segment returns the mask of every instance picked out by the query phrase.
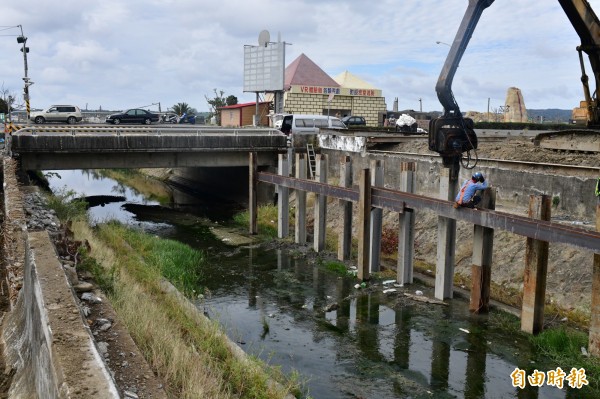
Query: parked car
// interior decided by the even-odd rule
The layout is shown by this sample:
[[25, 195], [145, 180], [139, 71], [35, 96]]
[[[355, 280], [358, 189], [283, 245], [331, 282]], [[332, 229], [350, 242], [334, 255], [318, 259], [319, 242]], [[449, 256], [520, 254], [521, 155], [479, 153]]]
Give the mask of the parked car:
[[347, 129], [347, 126], [338, 118], [325, 115], [314, 115], [294, 114], [284, 115], [280, 130], [285, 134], [317, 134], [320, 129]]
[[347, 116], [343, 118], [342, 117], [342, 121], [347, 127], [354, 126], [366, 126], [366, 121], [364, 117], [360, 116]]
[[70, 124], [74, 124], [82, 120], [82, 114], [79, 107], [71, 105], [53, 105], [48, 108], [39, 112], [31, 112], [29, 119], [37, 124], [42, 124], [48, 122], [61, 122]]
[[106, 117], [106, 123], [111, 123], [117, 125], [121, 123], [140, 123], [148, 125], [154, 122], [159, 122], [159, 115], [142, 109], [130, 109], [122, 113], [113, 114]]

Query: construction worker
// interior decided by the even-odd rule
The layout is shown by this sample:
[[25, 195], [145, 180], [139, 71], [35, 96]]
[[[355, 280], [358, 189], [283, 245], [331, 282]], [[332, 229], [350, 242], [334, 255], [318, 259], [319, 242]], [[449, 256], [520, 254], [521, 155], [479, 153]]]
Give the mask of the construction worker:
[[460, 189], [455, 199], [454, 208], [463, 207], [474, 208], [481, 200], [481, 196], [477, 195], [477, 191], [483, 190], [488, 187], [488, 183], [481, 172], [477, 172], [473, 174], [471, 179], [465, 180]]

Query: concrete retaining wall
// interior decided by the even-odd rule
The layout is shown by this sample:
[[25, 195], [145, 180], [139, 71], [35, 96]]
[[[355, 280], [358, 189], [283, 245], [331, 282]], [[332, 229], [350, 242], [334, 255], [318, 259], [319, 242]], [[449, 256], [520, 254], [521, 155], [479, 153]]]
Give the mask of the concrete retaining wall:
[[28, 233], [24, 230], [23, 237], [26, 243], [25, 265], [23, 287], [20, 291], [16, 306], [8, 315], [4, 322], [3, 335], [7, 367], [12, 367], [15, 373], [9, 393], [9, 398], [119, 398], [118, 391], [93, 342], [90, 331], [86, 326], [68, 282], [56, 255], [53, 245], [46, 231]]
[[[6, 270], [8, 291], [12, 307], [3, 319], [2, 334], [6, 370], [12, 370], [13, 377], [8, 398], [119, 398], [118, 392], [94, 344], [90, 331], [81, 314], [47, 231], [28, 232], [25, 222], [22, 199], [15, 174], [17, 170], [13, 160], [4, 156], [2, 160], [4, 206], [2, 224], [4, 235], [4, 243], [2, 265]], [[17, 295], [13, 287], [19, 287], [22, 275], [22, 286]]]

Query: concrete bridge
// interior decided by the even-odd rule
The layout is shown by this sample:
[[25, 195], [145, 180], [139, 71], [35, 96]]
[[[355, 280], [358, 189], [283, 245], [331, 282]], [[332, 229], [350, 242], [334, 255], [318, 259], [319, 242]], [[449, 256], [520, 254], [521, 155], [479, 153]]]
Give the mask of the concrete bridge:
[[284, 151], [287, 147], [286, 136], [276, 129], [264, 128], [249, 128], [231, 129], [204, 127], [200, 128], [146, 127], [68, 127], [36, 126], [22, 129], [12, 135], [9, 145], [11, 153], [20, 155], [21, 167], [28, 170], [94, 169], [107, 168], [177, 168], [200, 167], [248, 167], [248, 152], [257, 152], [259, 166], [277, 166], [277, 153]]

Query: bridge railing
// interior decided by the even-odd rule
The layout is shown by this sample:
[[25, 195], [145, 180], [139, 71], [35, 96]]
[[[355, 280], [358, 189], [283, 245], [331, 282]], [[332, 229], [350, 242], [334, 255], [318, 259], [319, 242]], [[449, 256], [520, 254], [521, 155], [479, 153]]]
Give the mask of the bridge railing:
[[20, 129], [13, 135], [30, 135], [34, 136], [44, 134], [62, 134], [66, 133], [73, 136], [80, 135], [98, 134], [125, 135], [159, 135], [166, 134], [189, 135], [232, 135], [236, 136], [247, 135], [260, 135], [276, 136], [284, 135], [279, 130], [271, 128], [231, 128], [209, 127], [195, 128], [187, 127], [183, 128], [179, 127], [150, 127], [144, 126], [140, 127], [130, 126], [71, 126], [67, 127], [63, 126], [29, 126]]

